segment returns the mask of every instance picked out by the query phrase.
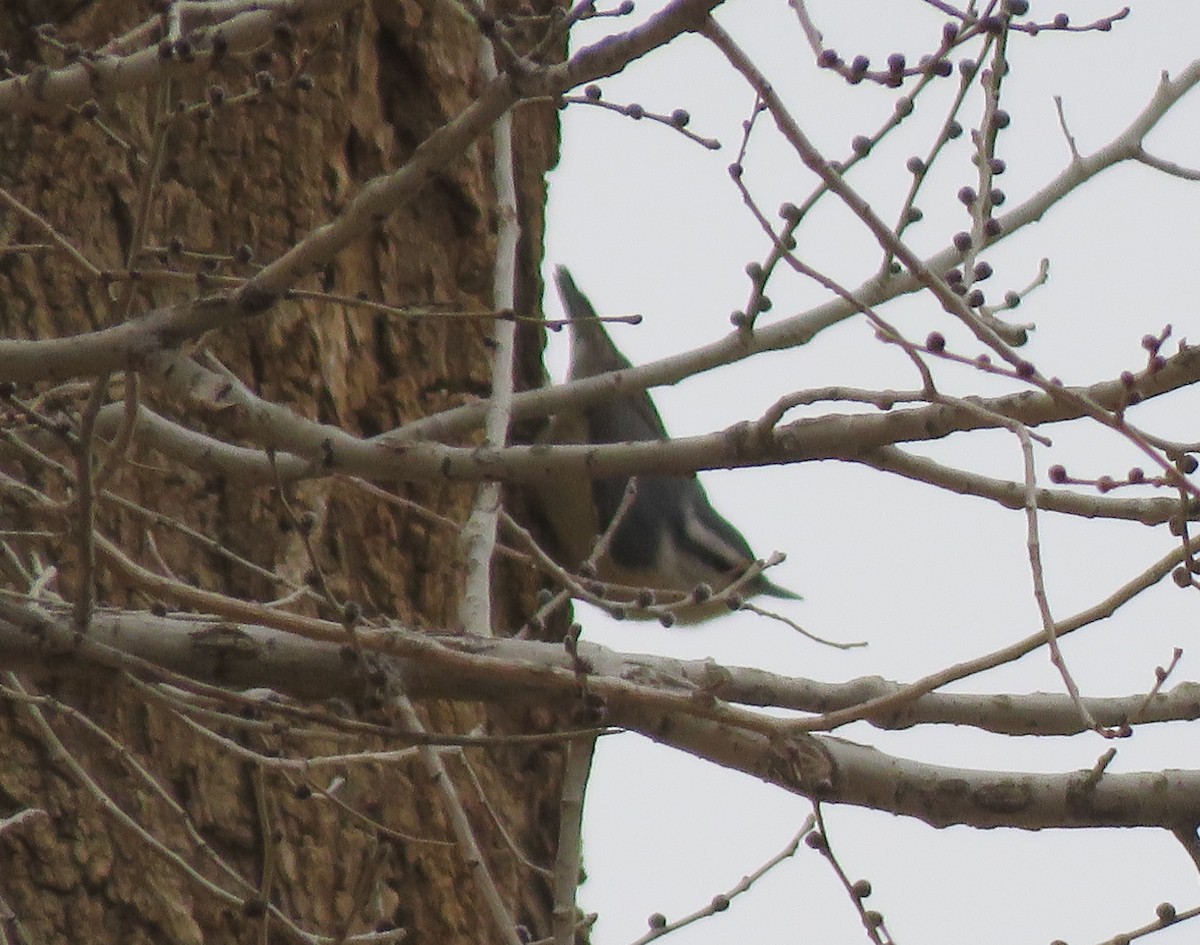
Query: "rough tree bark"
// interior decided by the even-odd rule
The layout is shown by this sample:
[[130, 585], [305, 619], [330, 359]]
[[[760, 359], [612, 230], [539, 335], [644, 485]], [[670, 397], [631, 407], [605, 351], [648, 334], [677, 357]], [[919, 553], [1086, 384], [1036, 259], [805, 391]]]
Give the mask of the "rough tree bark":
[[[253, 56], [227, 56], [202, 77], [99, 100], [96, 107], [0, 123], [0, 183], [103, 270], [171, 268], [196, 274], [187, 279], [94, 280], [54, 249], [0, 255], [0, 335], [44, 339], [93, 329], [204, 289], [206, 279], [249, 273], [335, 214], [362, 182], [403, 162], [426, 136], [465, 105], [478, 82], [478, 29], [445, 3], [379, 0], [320, 25], [281, 29]], [[130, 773], [130, 760], [147, 768], [208, 844], [300, 923], [328, 934], [404, 926], [412, 943], [481, 942], [493, 937], [476, 888], [419, 758], [355, 768], [338, 796], [396, 832], [383, 835], [307, 789], [328, 775], [263, 771], [194, 732], [176, 714], [116, 675], [23, 678], [40, 703], [0, 699], [0, 818], [34, 807], [50, 814], [0, 834], [0, 895], [30, 942], [262, 942], [262, 917], [239, 914], [158, 856], [80, 783], [85, 770], [120, 808], [218, 885], [230, 885], [201, 854], [184, 818]], [[458, 531], [326, 479], [279, 491], [176, 468], [135, 447], [109, 487], [217, 540], [224, 548], [297, 582], [316, 581], [303, 540], [308, 539], [332, 597], [418, 627], [452, 627], [459, 584]], [[252, 389], [309, 417], [369, 436], [431, 411], [488, 394], [489, 318], [400, 317], [300, 298], [201, 342]], [[473, 311], [489, 309], [495, 221], [489, 142], [474, 151], [304, 286], [342, 296]], [[517, 845], [537, 863], [548, 864], [557, 822], [558, 749], [520, 744], [469, 751], [487, 800]], [[280, 589], [158, 520], [100, 501], [95, 524], [133, 559], [203, 588], [269, 601]], [[35, 31], [47, 8], [0, 7], [0, 34], [14, 72], [66, 62], [73, 43], [92, 50], [146, 19], [153, 5], [101, 0], [58, 12], [54, 30]], [[557, 158], [557, 117], [551, 106], [519, 110], [517, 155], [523, 231], [518, 310], [538, 310], [545, 172]], [[549, 933], [548, 881], [517, 863], [456, 758], [447, 758], [486, 859], [517, 920], [536, 938]], [[19, 546], [56, 571], [57, 588], [69, 601], [78, 589], [78, 548], [69, 516], [51, 526], [11, 504], [0, 510], [5, 526], [50, 532]], [[430, 731], [547, 729], [551, 720], [487, 714], [475, 706], [439, 704], [420, 707]], [[496, 575], [499, 631], [510, 630], [529, 608], [534, 581], [531, 571], [501, 564]], [[470, 486], [398, 486], [396, 493], [461, 524], [470, 505]], [[147, 599], [101, 563], [96, 572], [98, 605], [146, 607]], [[234, 728], [230, 737], [265, 754], [300, 746], [290, 731]], [[47, 243], [40, 226], [5, 207], [0, 222], [7, 243]], [[62, 498], [69, 492], [50, 470], [9, 456], [0, 465]], [[77, 384], [40, 405], [51, 414], [75, 415], [91, 391]], [[521, 383], [539, 383], [540, 336], [522, 335]], [[308, 754], [387, 746], [386, 737], [302, 744]], [[361, 704], [329, 706], [328, 712], [392, 723], [381, 705], [364, 696]], [[165, 407], [159, 387], [141, 384], [142, 402]], [[135, 383], [127, 374], [109, 381], [113, 399]], [[3, 427], [29, 422], [20, 412], [5, 408]], [[58, 750], [36, 717], [39, 711], [70, 757]], [[129, 258], [133, 242], [160, 249]], [[101, 725], [113, 742], [81, 722], [83, 716]], [[231, 417], [209, 417], [228, 434]]]

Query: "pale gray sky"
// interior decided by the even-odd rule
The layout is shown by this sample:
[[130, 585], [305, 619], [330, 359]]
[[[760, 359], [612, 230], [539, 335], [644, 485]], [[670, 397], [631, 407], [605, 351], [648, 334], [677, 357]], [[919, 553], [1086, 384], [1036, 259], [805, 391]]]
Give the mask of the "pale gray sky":
[[[823, 637], [870, 640], [868, 649], [842, 652], [816, 646], [783, 627], [740, 613], [695, 630], [610, 622], [595, 610], [578, 609], [588, 639], [619, 649], [722, 661], [829, 680], [876, 674], [902, 681], [1025, 636], [1037, 628], [1020, 514], [851, 466], [825, 464], [705, 474], [710, 496], [762, 555], [781, 549], [790, 557], [771, 577], [806, 596], [780, 609]], [[699, 37], [688, 37], [601, 84], [606, 98], [664, 113], [685, 107], [697, 133], [721, 139], [723, 150], [708, 152], [661, 126], [575, 105], [564, 114], [563, 160], [552, 178], [548, 264], [566, 263], [601, 312], [645, 314], [642, 327], [614, 326], [613, 338], [637, 364], [722, 336], [749, 293], [743, 265], [763, 257], [767, 244], [727, 177], [754, 96]], [[897, 942], [1097, 942], [1150, 921], [1156, 903], [1169, 898], [1182, 910], [1199, 899], [1195, 871], [1175, 841], [1158, 832], [1036, 833], [934, 829], [873, 812], [828, 810], [834, 848], [852, 877], [868, 877]], [[1140, 336], [1172, 322], [1176, 336], [1200, 337], [1199, 186], [1127, 166], [1094, 181], [1015, 239], [985, 253], [997, 272], [985, 286], [993, 297], [1030, 282], [1042, 257], [1051, 259], [1051, 279], [1018, 312], [1038, 326], [1025, 352], [1044, 371], [1076, 384], [1141, 366]], [[673, 918], [700, 907], [781, 849], [809, 811], [807, 801], [629, 736], [603, 740], [588, 797], [582, 906], [601, 913], [596, 945], [619, 945], [640, 936], [652, 911]], [[997, 148], [1009, 168], [1000, 180], [1011, 208], [1059, 172], [1068, 158], [1052, 97], [1061, 94], [1070, 128], [1084, 154], [1104, 144], [1148, 102], [1162, 69], [1175, 73], [1200, 53], [1200, 5], [1186, 0], [1141, 3], [1109, 33], [1013, 36], [1005, 104], [1014, 119]], [[917, 386], [911, 364], [858, 320], [838, 326], [803, 348], [716, 371], [654, 395], [673, 434], [702, 434], [758, 414], [784, 392], [834, 383], [880, 388]], [[845, 156], [853, 135], [872, 132], [891, 111], [895, 92], [847, 83], [814, 67], [808, 46], [784, 0], [729, 0], [717, 17], [755, 57], [828, 157]], [[1173, 682], [1200, 676], [1193, 651], [1199, 599], [1167, 582], [1064, 646], [1085, 695], [1143, 692], [1177, 644], [1187, 651]], [[672, 936], [682, 945], [734, 942], [864, 942], [853, 909], [821, 857], [805, 849], [725, 913]], [[1051, 605], [1059, 618], [1094, 603], [1170, 549], [1166, 529], [1090, 523], [1044, 514], [1042, 530]], [[1090, 767], [1110, 745], [1097, 736], [1033, 740], [947, 730], [886, 733], [859, 726], [838, 733], [895, 754], [962, 766], [1055, 771]], [[896, 50], [914, 61], [937, 40], [942, 16], [920, 0], [811, 0], [809, 7], [838, 52], [882, 63]], [[850, 181], [890, 220], [910, 180], [903, 161], [925, 149], [957, 82], [948, 79]], [[858, 224], [829, 202], [801, 234], [800, 253], [853, 288], [875, 269], [879, 253]], [[967, 221], [953, 194], [975, 178], [964, 134], [920, 203], [927, 216], [911, 239], [923, 254], [941, 249]], [[1096, 430], [1052, 429], [1053, 449], [1038, 448], [1039, 474], [1058, 461], [1082, 475], [1119, 474], [1140, 461], [1126, 442]], [[770, 132], [754, 140], [745, 174], [767, 211], [808, 195], [813, 178]], [[1195, 733], [1178, 724], [1121, 741], [1112, 770], [1197, 766]], [[1021, 454], [1013, 436], [989, 433], [933, 446], [928, 452], [992, 475], [1019, 478]], [[1194, 92], [1149, 139], [1158, 155], [1200, 167], [1200, 94]], [[1042, 652], [969, 683], [971, 691], [1062, 691], [1062, 682]], [[926, 298], [887, 307], [883, 313], [916, 340], [936, 326], [965, 351], [978, 351]], [[1195, 392], [1137, 413], [1155, 432], [1197, 441]], [[826, 296], [783, 271], [769, 287], [775, 305], [765, 322], [797, 314]], [[1043, 20], [1064, 9], [1080, 22], [1118, 9], [1092, 1], [1050, 5], [1034, 0], [1033, 13]], [[577, 43], [591, 42], [620, 22], [605, 18], [578, 28]], [[975, 375], [963, 372], [938, 376], [953, 391], [977, 389]], [[1157, 945], [1195, 940], [1194, 927], [1157, 933]], [[560, 342], [549, 359], [558, 378], [566, 355]], [[978, 100], [964, 111], [964, 125], [978, 121]], [[640, 1], [635, 21], [661, 7]]]

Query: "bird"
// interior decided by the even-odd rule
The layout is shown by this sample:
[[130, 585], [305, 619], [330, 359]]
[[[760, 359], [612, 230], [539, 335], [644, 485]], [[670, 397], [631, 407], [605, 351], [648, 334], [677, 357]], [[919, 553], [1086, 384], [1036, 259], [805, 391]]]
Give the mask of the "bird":
[[[595, 564], [595, 577], [606, 584], [605, 599], [623, 602], [622, 616], [660, 619], [664, 622], [695, 623], [729, 611], [728, 602], [710, 599], [740, 578], [757, 560], [744, 536], [714, 509], [696, 474], [637, 474], [633, 496], [621, 512], [630, 477], [620, 476], [591, 479], [570, 475], [561, 476], [542, 490], [541, 503], [563, 565], [577, 569], [592, 553], [597, 540], [611, 528], [607, 550]], [[644, 390], [625, 396], [613, 396], [583, 408], [554, 414], [540, 440], [549, 443], [609, 443], [666, 441], [669, 435], [649, 393]], [[558, 266], [555, 274], [570, 337], [569, 382], [631, 367], [631, 362], [616, 347], [590, 301], [579, 289], [566, 266]], [[799, 600], [799, 595], [776, 584], [759, 571], [735, 592], [741, 597], [761, 594], [783, 599]], [[682, 605], [653, 608], [650, 603]]]

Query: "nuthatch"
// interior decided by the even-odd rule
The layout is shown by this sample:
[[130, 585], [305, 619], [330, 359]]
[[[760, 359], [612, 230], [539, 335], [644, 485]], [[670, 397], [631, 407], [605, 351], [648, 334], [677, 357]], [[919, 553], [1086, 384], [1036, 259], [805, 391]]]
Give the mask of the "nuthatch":
[[[613, 529], [606, 553], [597, 564], [596, 577], [626, 590], [608, 596], [635, 602], [646, 590], [669, 593], [660, 602], [684, 600], [702, 584], [718, 593], [740, 577], [757, 560], [743, 536], [714, 509], [696, 475], [636, 475], [636, 492]], [[626, 476], [585, 480], [565, 476], [542, 494], [543, 506], [566, 566], [577, 567], [591, 552], [598, 537], [611, 527], [622, 504], [629, 480]], [[555, 416], [542, 440], [555, 443], [609, 443], [667, 440], [667, 432], [648, 392], [642, 391]], [[566, 267], [557, 267], [557, 284], [568, 317], [571, 342], [568, 381], [632, 367], [617, 349], [588, 299], [579, 291]], [[799, 597], [758, 574], [738, 590], [741, 595], [763, 594], [792, 600]], [[727, 609], [719, 605], [689, 607], [676, 614], [684, 622], [706, 619]], [[632, 609], [630, 616], [649, 616]]]

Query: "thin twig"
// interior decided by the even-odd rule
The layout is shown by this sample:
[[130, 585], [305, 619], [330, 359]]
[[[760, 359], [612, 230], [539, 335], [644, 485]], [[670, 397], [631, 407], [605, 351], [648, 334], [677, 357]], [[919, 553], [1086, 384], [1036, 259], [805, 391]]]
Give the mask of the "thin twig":
[[0, 186], [0, 199], [48, 235], [52, 242], [65, 252], [69, 258], [93, 278], [100, 279], [101, 271], [90, 260], [38, 213], [24, 204], [6, 189]]
[[[444, 809], [466, 863], [484, 900], [495, 928], [502, 940], [510, 945], [522, 945], [516, 923], [503, 900], [486, 863], [483, 853], [475, 839], [474, 832], [450, 775], [436, 750], [429, 746], [422, 746], [420, 752], [430, 779], [437, 787], [442, 799]], [[406, 728], [414, 732], [424, 732], [424, 727], [410, 700], [400, 693], [393, 701]]]
[[772, 870], [795, 855], [804, 837], [812, 832], [815, 822], [813, 815], [809, 815], [795, 835], [782, 850], [735, 885], [724, 892], [713, 897], [709, 904], [680, 919], [670, 922], [664, 922], [661, 927], [655, 928], [635, 941], [632, 945], [645, 945], [667, 934], [728, 909], [734, 898], [750, 890], [751, 887]]

